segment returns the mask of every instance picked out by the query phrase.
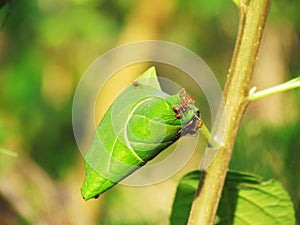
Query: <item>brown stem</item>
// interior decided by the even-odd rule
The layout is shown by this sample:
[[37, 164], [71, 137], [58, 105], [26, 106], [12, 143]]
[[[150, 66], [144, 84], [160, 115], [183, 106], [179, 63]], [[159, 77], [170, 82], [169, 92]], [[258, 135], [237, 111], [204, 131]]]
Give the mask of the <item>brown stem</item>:
[[[239, 30], [231, 65], [227, 76], [227, 80], [224, 91], [225, 106], [220, 112], [216, 121], [221, 118], [225, 119], [225, 125], [223, 141], [216, 157], [209, 167], [204, 171], [205, 176], [202, 176], [199, 184], [197, 193], [194, 199], [188, 223], [188, 225], [202, 224], [205, 225], [213, 224], [218, 205], [220, 199], [234, 144], [239, 125], [248, 103], [249, 84], [257, 57], [258, 52], [265, 23], [268, 13], [270, 4], [270, 0], [241, 0], [239, 8], [240, 10], [240, 19]], [[216, 123], [214, 130], [219, 130], [217, 126], [224, 123]]]

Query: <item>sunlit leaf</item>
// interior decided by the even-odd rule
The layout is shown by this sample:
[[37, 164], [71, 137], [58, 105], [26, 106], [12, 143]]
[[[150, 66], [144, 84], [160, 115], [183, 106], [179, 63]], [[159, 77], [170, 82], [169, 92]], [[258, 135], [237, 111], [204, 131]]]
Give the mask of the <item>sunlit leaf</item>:
[[176, 94], [171, 96], [161, 90], [156, 75], [154, 68], [150, 68], [119, 95], [107, 111], [99, 125], [95, 134], [90, 148], [85, 156], [85, 162], [86, 178], [82, 190], [82, 194], [85, 199], [95, 198], [105, 191], [112, 187], [127, 176], [145, 164], [178, 139], [183, 135], [196, 133], [200, 126], [199, 110], [194, 106], [192, 98], [183, 89]]
[[232, 0], [238, 7], [240, 3], [240, 0]]
[[[228, 172], [217, 214], [216, 224], [229, 225], [255, 225], [262, 224], [295, 225], [295, 218], [293, 205], [288, 194], [277, 180], [273, 180], [263, 181], [261, 177], [251, 174], [236, 172]], [[201, 171], [194, 171], [183, 177], [178, 186], [174, 202], [170, 220], [172, 225], [183, 225], [187, 223], [193, 198], [197, 189], [199, 179], [201, 175]]]

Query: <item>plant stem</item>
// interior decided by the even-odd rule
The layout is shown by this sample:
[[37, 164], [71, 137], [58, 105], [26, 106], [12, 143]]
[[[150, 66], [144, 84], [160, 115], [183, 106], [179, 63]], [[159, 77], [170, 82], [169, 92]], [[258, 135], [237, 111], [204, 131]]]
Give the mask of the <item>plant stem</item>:
[[259, 100], [260, 99], [271, 95], [289, 90], [300, 87], [300, 76], [296, 78], [284, 83], [267, 89], [260, 91], [255, 92], [252, 94], [250, 94], [249, 99], [251, 101]]
[[210, 132], [204, 123], [203, 124], [199, 131], [202, 137], [208, 142], [208, 146], [211, 147], [215, 148], [219, 147], [219, 145], [215, 140], [211, 138], [211, 136]]
[[270, 4], [270, 0], [241, 0], [239, 8], [240, 10], [240, 19], [239, 30], [231, 65], [227, 77], [228, 77], [224, 91], [224, 95], [225, 105], [219, 112], [212, 134], [213, 135], [214, 130], [221, 130], [217, 127], [224, 124], [217, 122], [224, 118], [225, 126], [223, 139], [215, 159], [205, 171], [199, 183], [198, 190], [194, 199], [190, 213], [188, 225], [194, 225], [199, 224], [208, 225], [213, 224], [218, 205], [220, 199], [234, 144], [239, 125], [248, 102], [249, 84], [255, 64], [262, 35]]

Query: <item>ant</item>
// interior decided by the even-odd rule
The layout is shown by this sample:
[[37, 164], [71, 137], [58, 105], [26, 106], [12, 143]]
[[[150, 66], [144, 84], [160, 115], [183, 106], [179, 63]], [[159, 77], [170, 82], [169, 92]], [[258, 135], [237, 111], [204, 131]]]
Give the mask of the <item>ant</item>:
[[132, 85], [136, 87], [136, 86], [140, 86], [139, 85], [138, 81], [134, 81], [133, 80]]
[[[179, 93], [181, 97], [182, 101], [180, 105], [173, 106], [173, 109], [175, 113], [175, 118], [173, 119], [181, 119], [183, 113], [190, 109], [189, 105], [194, 104], [195, 102], [194, 98], [188, 95], [186, 91], [183, 88], [182, 91]], [[191, 134], [195, 134], [203, 125], [203, 123], [201, 119], [200, 118], [200, 112], [198, 111], [196, 112], [194, 112], [194, 117], [186, 124], [185, 124], [179, 132], [182, 135]]]
[[180, 135], [193, 134], [197, 133], [197, 131], [203, 126], [203, 122], [199, 119], [199, 117], [195, 115], [188, 123], [183, 126], [183, 128], [178, 132], [182, 134]]
[[182, 117], [182, 113], [186, 112], [189, 108], [188, 104], [194, 104], [195, 102], [194, 98], [188, 95], [186, 91], [183, 88], [180, 93], [179, 93], [182, 99], [182, 103], [178, 106], [173, 106], [173, 109], [176, 114], [175, 115], [176, 119], [180, 119]]

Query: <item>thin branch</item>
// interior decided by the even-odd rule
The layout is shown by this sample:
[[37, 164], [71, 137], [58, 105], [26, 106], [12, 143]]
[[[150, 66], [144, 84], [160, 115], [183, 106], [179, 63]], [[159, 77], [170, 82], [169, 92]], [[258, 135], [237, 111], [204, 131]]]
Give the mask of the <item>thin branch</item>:
[[251, 90], [256, 90], [256, 88], [250, 90], [249, 100], [249, 101], [253, 101], [261, 99], [268, 96], [282, 92], [283, 92], [300, 87], [300, 76], [296, 78], [284, 83], [267, 89], [251, 93], [253, 92]]

